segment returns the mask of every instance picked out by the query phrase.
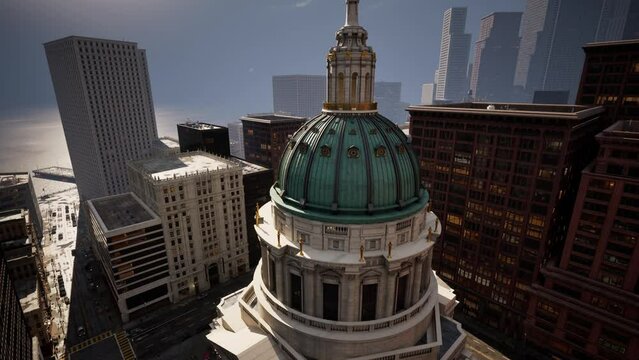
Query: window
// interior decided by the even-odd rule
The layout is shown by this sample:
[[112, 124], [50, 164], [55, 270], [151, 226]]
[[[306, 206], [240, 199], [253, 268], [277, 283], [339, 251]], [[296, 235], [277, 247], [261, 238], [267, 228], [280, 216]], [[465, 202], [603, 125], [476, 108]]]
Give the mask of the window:
[[398, 313], [406, 308], [406, 296], [408, 280], [408, 274], [407, 274], [400, 277], [398, 281], [395, 305], [395, 313]]
[[339, 285], [331, 283], [323, 283], [323, 318], [329, 320], [337, 321], [339, 312]]
[[377, 239], [367, 239], [365, 242], [365, 250], [370, 251], [375, 250], [379, 250], [381, 247], [381, 239], [379, 238], [375, 238]]
[[295, 274], [291, 273], [290, 276], [290, 291], [291, 307], [296, 310], [302, 311], [302, 279], [300, 275]]
[[328, 246], [330, 250], [336, 250], [343, 251], [344, 249], [344, 245], [345, 241], [343, 239], [339, 239], [329, 238], [328, 241]]
[[362, 287], [362, 298], [361, 317], [361, 321], [375, 320], [376, 316], [377, 297], [378, 283], [374, 283], [372, 284], [364, 284]]

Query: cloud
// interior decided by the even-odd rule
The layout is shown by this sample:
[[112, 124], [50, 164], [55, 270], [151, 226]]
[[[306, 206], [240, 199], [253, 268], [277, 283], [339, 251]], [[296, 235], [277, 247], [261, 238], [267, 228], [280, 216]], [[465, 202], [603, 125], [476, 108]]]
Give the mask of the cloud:
[[300, 8], [302, 8], [307, 6], [314, 0], [301, 0], [296, 2], [295, 7]]

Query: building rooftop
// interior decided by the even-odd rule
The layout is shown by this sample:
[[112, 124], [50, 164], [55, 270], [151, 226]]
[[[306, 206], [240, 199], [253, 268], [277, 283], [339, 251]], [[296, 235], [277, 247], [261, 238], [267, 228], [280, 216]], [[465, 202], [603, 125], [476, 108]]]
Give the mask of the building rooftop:
[[503, 116], [538, 117], [545, 117], [575, 119], [582, 119], [604, 112], [604, 108], [600, 106], [596, 107], [592, 107], [577, 105], [534, 104], [526, 103], [501, 103], [479, 102], [469, 102], [465, 103], [457, 103], [438, 105], [417, 105], [409, 106], [408, 111], [415, 111], [448, 112], [465, 112], [471, 114], [487, 114]]
[[88, 201], [89, 206], [96, 210], [95, 212], [108, 231], [114, 230], [140, 223], [155, 219], [157, 216], [150, 211], [133, 193], [122, 194], [95, 199]]
[[176, 139], [168, 137], [162, 137], [158, 140], [169, 148], [179, 148], [179, 143]]
[[0, 212], [0, 223], [17, 220], [23, 219], [28, 217], [28, 210], [26, 209], [11, 209], [13, 210], [9, 210]]
[[185, 122], [187, 123], [178, 124], [178, 126], [192, 128], [192, 129], [201, 130], [206, 130], [223, 129], [224, 127], [208, 123], [200, 122]]
[[608, 41], [596, 42], [588, 43], [583, 46], [583, 48], [587, 48], [606, 47], [613, 46], [634, 45], [639, 45], [639, 39], [630, 39], [628, 40], [618, 40]]
[[268, 171], [269, 169], [263, 166], [235, 157], [231, 159], [239, 164], [238, 165], [242, 167], [242, 171], [243, 175], [244, 175]]
[[17, 185], [28, 183], [29, 179], [29, 173], [25, 172], [18, 172], [16, 173], [0, 173], [0, 188], [4, 188]]
[[271, 124], [273, 123], [294, 122], [298, 122], [302, 121], [303, 122], [307, 120], [307, 118], [303, 117], [289, 115], [283, 114], [266, 113], [262, 114], [249, 114], [241, 118], [240, 120], [245, 121], [249, 121], [254, 122]]
[[97, 42], [113, 43], [117, 43], [131, 45], [137, 48], [137, 43], [128, 41], [98, 38], [72, 35], [58, 39], [46, 42], [42, 45], [46, 46], [53, 43], [68, 41], [73, 40], [81, 40]]
[[209, 171], [214, 171], [230, 167], [239, 166], [232, 161], [213, 155], [204, 152], [198, 151], [196, 152], [182, 153], [172, 156], [157, 157], [136, 162], [134, 166], [155, 179], [160, 180], [166, 180], [182, 176], [186, 176]]

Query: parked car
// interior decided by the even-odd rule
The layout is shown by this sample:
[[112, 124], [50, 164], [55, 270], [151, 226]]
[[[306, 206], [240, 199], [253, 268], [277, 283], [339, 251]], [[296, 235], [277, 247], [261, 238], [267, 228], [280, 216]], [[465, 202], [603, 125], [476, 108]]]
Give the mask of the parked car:
[[77, 332], [78, 336], [83, 337], [87, 336], [86, 335], [86, 331], [83, 326], [79, 326], [77, 329]]

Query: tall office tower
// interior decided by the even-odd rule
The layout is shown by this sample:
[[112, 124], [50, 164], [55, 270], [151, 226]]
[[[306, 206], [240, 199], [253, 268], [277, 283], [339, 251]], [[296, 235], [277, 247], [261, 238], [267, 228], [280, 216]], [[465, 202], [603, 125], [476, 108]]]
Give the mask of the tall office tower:
[[251, 282], [247, 287], [223, 299], [219, 308], [223, 316], [213, 321], [217, 324], [207, 337], [225, 358], [234, 359], [398, 359], [456, 359], [460, 354], [466, 337], [458, 323], [448, 317], [456, 302], [440, 291], [438, 281], [430, 265], [433, 245], [441, 230], [436, 215], [428, 209], [429, 195], [420, 185], [417, 160], [401, 130], [390, 120], [377, 113], [372, 95], [375, 73], [375, 54], [367, 44], [367, 31], [358, 24], [357, 10], [358, 0], [347, 0], [347, 22], [337, 33], [337, 44], [329, 50], [328, 73], [338, 81], [329, 82], [328, 100], [321, 113], [295, 133], [285, 150], [279, 170], [279, 180], [271, 189], [271, 201], [259, 208], [255, 227], [261, 244], [261, 258]]
[[607, 110], [605, 114], [606, 122], [609, 126], [617, 120], [634, 120], [639, 118], [639, 61], [639, 39], [622, 41], [592, 43], [584, 46], [586, 57], [577, 98], [577, 104], [586, 105], [603, 105]]
[[562, 244], [573, 204], [581, 170], [594, 158], [596, 151], [594, 136], [600, 129], [599, 118], [604, 111], [603, 107], [591, 108], [578, 106], [470, 103], [432, 107], [424, 106], [409, 107], [412, 143], [420, 155], [421, 178], [431, 192], [433, 209], [447, 216], [442, 220], [443, 234], [433, 253], [433, 265], [443, 279], [451, 283], [461, 301], [464, 317], [469, 325], [478, 323], [523, 338], [523, 327], [530, 287], [539, 277], [539, 268], [550, 256], [554, 248]]
[[467, 73], [471, 38], [471, 34], [465, 33], [465, 28], [467, 12], [467, 8], [449, 8], [444, 14], [439, 62], [437, 74], [437, 81], [436, 100], [461, 101], [467, 95], [469, 88]]
[[14, 288], [12, 279], [9, 273], [2, 251], [0, 249], [0, 350], [0, 359], [23, 360], [32, 360], [32, 341], [22, 309]]
[[229, 130], [228, 128], [212, 124], [199, 122], [188, 122], [181, 124], [177, 124], [177, 128], [181, 152], [201, 150], [213, 154], [224, 157], [231, 156], [229, 142]]
[[232, 161], [203, 152], [191, 152], [130, 162], [128, 166], [131, 189], [162, 221], [169, 266], [169, 298], [175, 302], [208, 289], [216, 284], [237, 276], [249, 270], [243, 185], [241, 167]]
[[98, 197], [126, 192], [128, 188], [126, 161], [140, 158], [149, 152], [157, 136], [157, 132], [145, 51], [137, 48], [137, 43], [71, 36], [44, 44], [63, 127], [80, 197], [85, 200]]
[[433, 105], [434, 101], [434, 96], [435, 84], [431, 83], [427, 84], [423, 84], [422, 87], [421, 104], [424, 105]]
[[161, 219], [133, 193], [125, 193], [87, 201], [93, 244], [105, 274], [112, 294], [117, 305], [123, 322], [127, 322], [171, 300], [168, 286], [169, 278], [169, 270], [166, 247]]
[[326, 94], [326, 76], [320, 75], [283, 75], [279, 76], [273, 76], [272, 80], [273, 92], [273, 107], [275, 113], [289, 114], [294, 116], [309, 117], [315, 116], [322, 107]]
[[410, 104], [401, 101], [401, 89], [402, 85], [401, 82], [375, 82], [375, 100], [377, 103], [377, 107], [378, 111], [389, 118], [393, 119], [398, 123], [405, 123], [407, 120], [407, 113], [405, 110]]
[[229, 140], [230, 152], [232, 156], [243, 159], [245, 158], [244, 150], [243, 131], [242, 123], [239, 121], [228, 124], [229, 134]]
[[480, 28], [479, 38], [475, 45], [475, 56], [470, 83], [473, 97], [476, 101], [511, 101], [513, 94], [513, 82], [519, 46], [519, 30], [522, 13], [518, 12], [496, 12], [482, 18]]
[[629, 6], [624, 28], [623, 39], [628, 40], [635, 39], [639, 39], [639, 0], [630, 0], [630, 6]]
[[561, 259], [542, 266], [543, 284], [533, 285], [526, 324], [528, 340], [553, 352], [563, 358], [588, 359], [639, 359], [639, 245], [639, 123], [631, 120], [622, 120], [615, 123], [597, 136], [600, 149], [596, 160], [584, 170]]
[[623, 26], [617, 26], [620, 12], [629, 0], [528, 0], [523, 16], [521, 33], [522, 37], [518, 57], [514, 85], [524, 88], [530, 98], [535, 90], [551, 90], [570, 91], [570, 103], [575, 100], [583, 58], [582, 45], [595, 40], [610, 40], [621, 39], [623, 32]]
[[38, 241], [42, 238], [42, 234], [43, 224], [40, 210], [30, 174], [27, 172], [22, 172], [18, 173], [0, 173], [0, 211], [24, 208], [28, 209], [31, 222], [34, 226]]
[[277, 169], [283, 152], [290, 138], [307, 120], [307, 118], [277, 114], [250, 114], [241, 118], [243, 133], [245, 160], [264, 166], [271, 169]]

